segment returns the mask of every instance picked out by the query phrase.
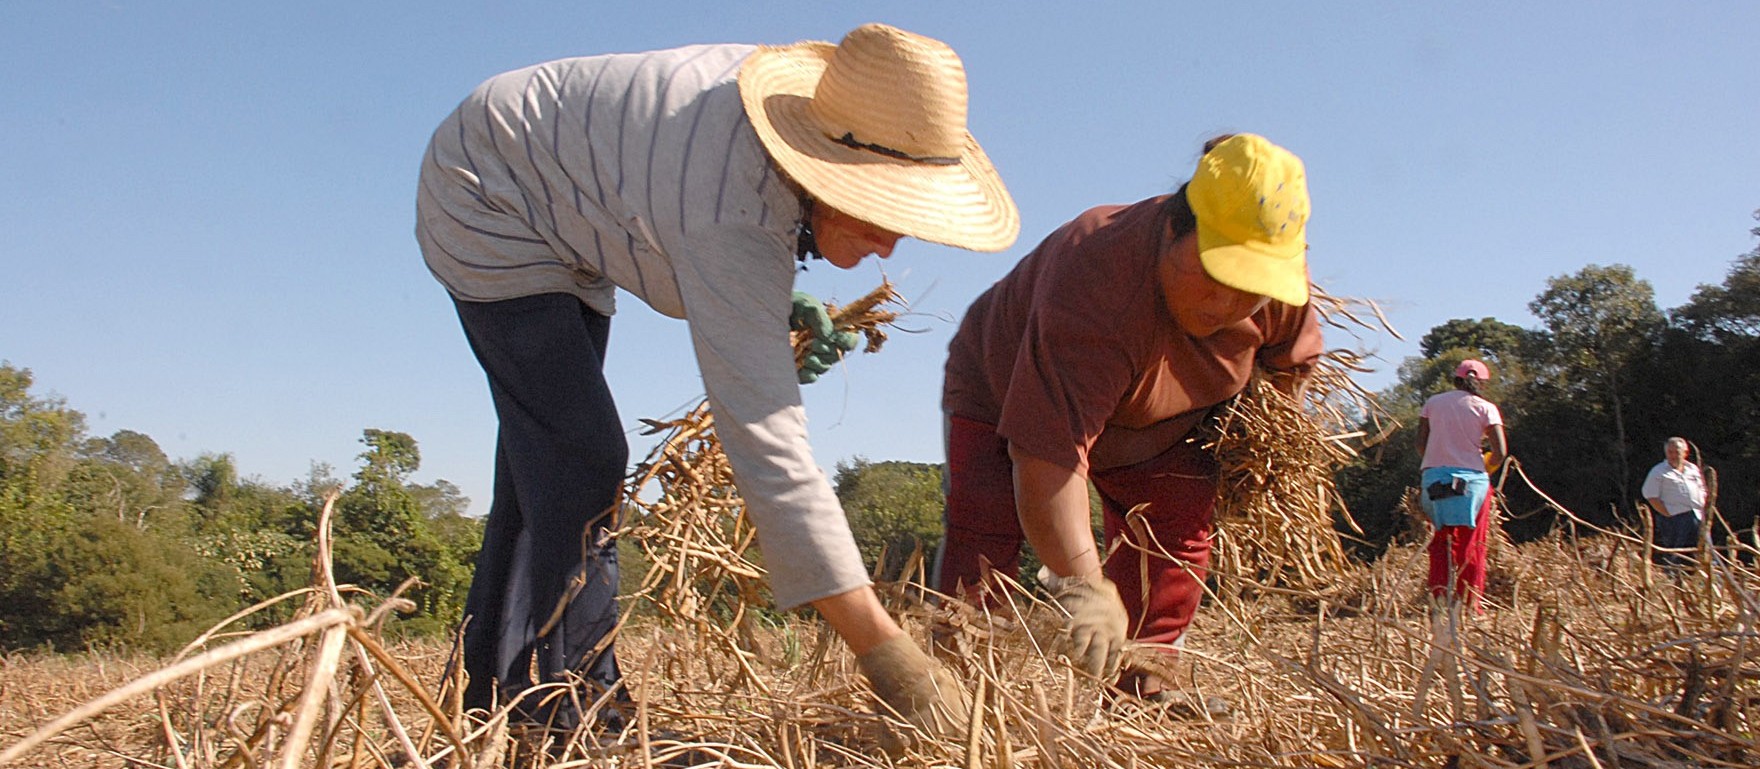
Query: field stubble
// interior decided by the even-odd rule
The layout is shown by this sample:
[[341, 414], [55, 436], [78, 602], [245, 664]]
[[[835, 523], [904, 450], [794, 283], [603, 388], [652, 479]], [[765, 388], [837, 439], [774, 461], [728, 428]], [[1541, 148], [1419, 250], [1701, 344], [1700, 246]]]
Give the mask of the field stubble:
[[[932, 622], [955, 629], [958, 665], [980, 708], [970, 740], [905, 760], [972, 766], [1524, 766], [1589, 767], [1751, 766], [1760, 756], [1753, 735], [1760, 662], [1754, 653], [1754, 572], [1726, 563], [1677, 581], [1648, 567], [1642, 549], [1614, 536], [1494, 545], [1493, 584], [1484, 615], [1463, 617], [1455, 634], [1434, 626], [1422, 585], [1423, 551], [1403, 545], [1324, 592], [1255, 591], [1213, 599], [1201, 615], [1173, 681], [1183, 690], [1232, 702], [1224, 718], [1179, 717], [1108, 698], [1035, 643], [1033, 630], [1056, 625], [1050, 609], [1021, 594], [996, 617], [929, 607], [909, 585], [890, 585], [887, 598], [921, 640]], [[538, 765], [644, 765], [646, 761], [743, 766], [885, 765], [870, 696], [846, 649], [819, 623], [797, 617], [752, 629], [737, 651], [716, 637], [657, 620], [625, 626], [617, 643], [639, 707], [629, 730], [617, 735], [577, 733], [554, 755], [500, 720], [461, 717], [437, 697], [438, 720], [411, 688], [394, 684], [387, 668], [399, 665], [424, 694], [438, 692], [447, 647], [439, 642], [398, 643], [364, 655], [338, 655], [330, 680], [314, 681], [329, 648], [322, 629], [182, 677], [86, 718], [15, 760], [18, 766], [268, 766], [373, 766], [416, 765], [393, 732], [401, 729], [425, 764], [443, 764], [457, 747], [436, 724], [448, 722], [473, 767], [524, 754]], [[168, 669], [166, 660], [96, 654], [7, 658], [0, 667], [0, 743], [9, 747], [54, 718], [115, 689]], [[311, 713], [302, 749], [290, 743], [302, 713]], [[387, 700], [377, 702], [368, 681], [382, 682]]]

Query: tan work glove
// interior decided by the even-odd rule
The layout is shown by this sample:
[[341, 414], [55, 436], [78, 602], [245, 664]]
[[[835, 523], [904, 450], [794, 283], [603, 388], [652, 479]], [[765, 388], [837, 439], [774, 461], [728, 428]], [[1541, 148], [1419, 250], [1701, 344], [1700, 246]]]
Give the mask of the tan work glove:
[[893, 715], [916, 727], [931, 739], [964, 738], [969, 721], [970, 703], [967, 693], [957, 679], [938, 662], [923, 652], [909, 636], [902, 635], [883, 643], [858, 657], [858, 663], [876, 694]]
[[1056, 577], [1047, 570], [1040, 573], [1041, 582], [1047, 586], [1056, 602], [1068, 616], [1065, 625], [1069, 655], [1074, 665], [1095, 677], [1109, 679], [1117, 673], [1126, 643], [1129, 621], [1117, 588], [1113, 582], [1098, 574], [1087, 577]]

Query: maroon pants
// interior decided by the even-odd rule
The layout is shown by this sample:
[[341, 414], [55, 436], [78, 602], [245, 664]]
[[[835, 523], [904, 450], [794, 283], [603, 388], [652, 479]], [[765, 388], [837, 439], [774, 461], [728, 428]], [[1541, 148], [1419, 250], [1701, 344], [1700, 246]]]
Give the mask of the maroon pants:
[[[1103, 573], [1117, 584], [1131, 622], [1131, 637], [1150, 643], [1175, 644], [1192, 620], [1202, 597], [1202, 583], [1209, 559], [1217, 471], [1211, 457], [1194, 444], [1181, 443], [1159, 456], [1137, 465], [1092, 472], [1090, 477], [1102, 500], [1107, 553]], [[947, 435], [948, 471], [946, 483], [945, 536], [936, 562], [936, 588], [946, 594], [959, 594], [981, 583], [984, 564], [1013, 576], [1018, 570], [1018, 557], [1024, 537], [1015, 506], [1012, 465], [1006, 443], [989, 424], [950, 416]]]
[[1437, 529], [1428, 547], [1430, 568], [1427, 582], [1431, 596], [1439, 598], [1448, 593], [1452, 573], [1454, 585], [1452, 599], [1466, 601], [1469, 608], [1477, 609], [1485, 588], [1490, 519], [1493, 494], [1488, 493], [1480, 509], [1474, 526], [1445, 526]]

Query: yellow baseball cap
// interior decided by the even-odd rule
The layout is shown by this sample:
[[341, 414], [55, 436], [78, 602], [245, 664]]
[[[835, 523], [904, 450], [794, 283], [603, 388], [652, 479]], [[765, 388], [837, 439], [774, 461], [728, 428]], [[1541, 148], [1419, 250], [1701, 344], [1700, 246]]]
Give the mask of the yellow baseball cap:
[[1258, 135], [1238, 134], [1219, 143], [1199, 160], [1198, 167], [1187, 188], [1187, 200], [1196, 218], [1199, 256], [1208, 275], [1222, 284], [1295, 306], [1306, 305], [1309, 295], [1305, 232], [1310, 206], [1303, 162], [1293, 154]]

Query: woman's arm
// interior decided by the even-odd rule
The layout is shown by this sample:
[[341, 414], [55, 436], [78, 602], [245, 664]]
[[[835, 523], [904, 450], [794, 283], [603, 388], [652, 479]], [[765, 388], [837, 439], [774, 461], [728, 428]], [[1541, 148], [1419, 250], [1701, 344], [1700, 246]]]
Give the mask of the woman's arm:
[[1075, 664], [1092, 676], [1110, 679], [1116, 673], [1127, 641], [1129, 620], [1116, 586], [1101, 573], [1101, 565], [1090, 523], [1086, 475], [1011, 447], [1018, 514], [1025, 534], [1052, 577], [1045, 584], [1055, 601], [1069, 615], [1064, 629], [1068, 652]]
[[1507, 456], [1507, 446], [1506, 435], [1502, 424], [1493, 424], [1486, 427], [1484, 435], [1487, 446], [1492, 453], [1491, 462], [1487, 469], [1501, 468]]
[[1091, 527], [1089, 501], [1085, 475], [1016, 449], [1011, 444], [1010, 455], [1014, 465], [1014, 481], [1018, 515], [1024, 534], [1042, 562], [1053, 574], [1063, 577], [1083, 577], [1100, 574], [1101, 563]]

